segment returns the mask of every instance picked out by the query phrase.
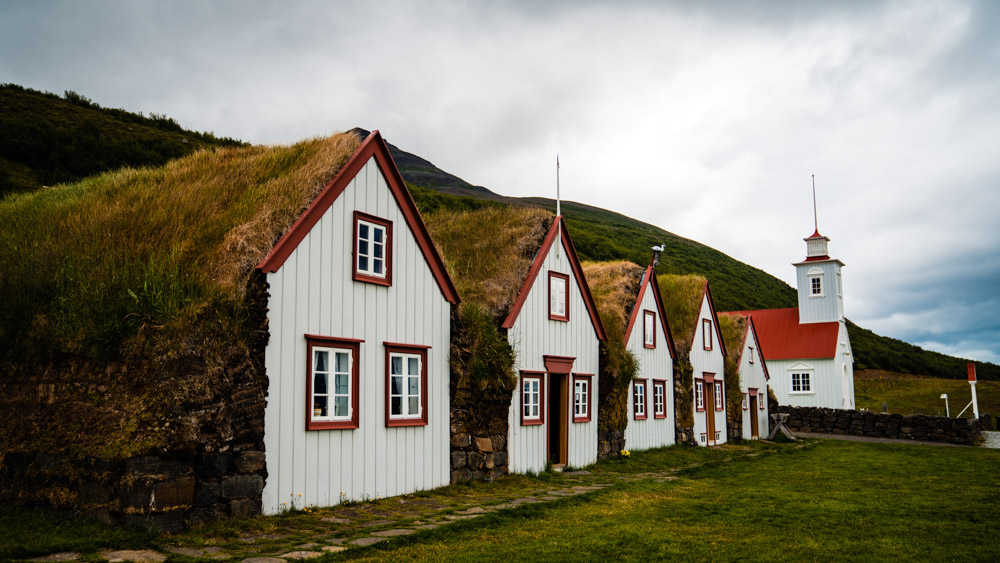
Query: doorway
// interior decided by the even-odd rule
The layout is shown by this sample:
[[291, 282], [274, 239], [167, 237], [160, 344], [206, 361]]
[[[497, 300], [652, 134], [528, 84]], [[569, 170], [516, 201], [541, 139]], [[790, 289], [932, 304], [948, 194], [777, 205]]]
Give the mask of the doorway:
[[758, 421], [758, 397], [752, 394], [749, 398], [749, 409], [751, 433], [751, 438], [755, 439], [759, 438]]
[[703, 381], [704, 388], [706, 425], [707, 432], [706, 441], [708, 445], [716, 445], [715, 414], [715, 386], [714, 381]]
[[548, 422], [547, 459], [555, 467], [565, 466], [568, 462], [568, 414], [567, 410], [568, 400], [568, 374], [559, 374], [549, 373], [549, 391], [547, 401]]

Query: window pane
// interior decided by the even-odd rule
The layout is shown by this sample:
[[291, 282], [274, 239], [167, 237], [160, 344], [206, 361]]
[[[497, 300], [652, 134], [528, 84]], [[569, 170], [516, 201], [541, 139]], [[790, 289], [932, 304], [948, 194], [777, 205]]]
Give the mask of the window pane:
[[419, 375], [420, 371], [419, 364], [419, 358], [415, 357], [409, 357], [408, 360], [408, 374], [412, 376], [413, 375]]
[[373, 266], [372, 270], [374, 274], [382, 274], [382, 260], [378, 259], [373, 259]]
[[373, 240], [379, 243], [383, 242], [384, 229], [380, 227], [373, 227]]
[[383, 256], [383, 245], [379, 244], [375, 244], [374, 246], [373, 244], [373, 257], [378, 258], [382, 258]]
[[347, 374], [336, 374], [334, 380], [335, 390], [335, 394], [340, 395], [347, 395], [349, 391], [349, 380]]
[[401, 397], [391, 397], [391, 415], [398, 415], [402, 414], [402, 401]]
[[349, 354], [344, 352], [339, 352], [335, 354], [335, 371], [338, 373], [345, 373], [349, 371]]
[[408, 380], [408, 394], [412, 396], [419, 396], [419, 379], [415, 377], [409, 377]]
[[403, 358], [400, 356], [391, 356], [390, 363], [391, 363], [390, 370], [390, 375], [401, 375], [402, 373]]
[[328, 394], [328, 374], [321, 374], [317, 373], [319, 374], [315, 374], [314, 381], [314, 393], [320, 395], [324, 395]]
[[398, 376], [391, 376], [390, 381], [390, 395], [402, 395], [402, 377]]
[[369, 254], [368, 246], [368, 242], [360, 239], [358, 246], [358, 251], [360, 256], [368, 256]]
[[345, 396], [338, 396], [334, 398], [334, 416], [340, 417], [344, 417], [349, 416], [348, 403], [348, 398]]
[[523, 406], [523, 414], [526, 418], [531, 416], [531, 405], [526, 402]]
[[359, 239], [369, 239], [369, 226], [363, 223], [359, 223], [358, 227], [359, 231]]
[[328, 353], [324, 351], [315, 351], [314, 356], [314, 370], [317, 371], [324, 372], [328, 371]]
[[419, 412], [419, 397], [411, 397], [408, 399], [409, 403], [408, 407], [409, 409], [408, 414], [413, 415], [417, 415]]
[[328, 416], [328, 397], [316, 397], [314, 400], [314, 412], [313, 416], [321, 416], [323, 417]]
[[358, 270], [363, 272], [368, 271], [368, 258], [364, 256], [359, 256], [358, 261]]

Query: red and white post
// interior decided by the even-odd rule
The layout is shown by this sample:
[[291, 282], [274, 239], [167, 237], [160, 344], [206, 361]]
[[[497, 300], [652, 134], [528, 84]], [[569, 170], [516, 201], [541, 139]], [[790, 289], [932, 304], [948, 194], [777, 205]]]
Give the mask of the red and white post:
[[973, 412], [974, 418], [979, 419], [979, 414], [976, 390], [976, 382], [977, 384], [975, 365], [973, 362], [969, 362], [967, 366], [968, 372], [968, 378], [971, 388]]

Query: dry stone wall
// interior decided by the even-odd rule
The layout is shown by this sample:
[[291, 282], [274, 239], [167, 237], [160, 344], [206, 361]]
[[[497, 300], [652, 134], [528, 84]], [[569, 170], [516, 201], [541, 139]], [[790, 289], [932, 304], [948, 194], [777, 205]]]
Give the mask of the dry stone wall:
[[897, 414], [876, 413], [865, 411], [804, 407], [778, 406], [773, 412], [789, 414], [786, 425], [793, 431], [919, 440], [971, 445], [980, 437], [982, 424], [978, 421], [970, 422], [970, 419], [919, 415], [906, 416]]

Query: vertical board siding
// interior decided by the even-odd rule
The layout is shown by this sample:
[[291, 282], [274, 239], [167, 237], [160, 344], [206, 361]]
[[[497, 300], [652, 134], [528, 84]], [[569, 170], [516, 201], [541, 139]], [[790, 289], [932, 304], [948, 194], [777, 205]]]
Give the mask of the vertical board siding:
[[[718, 330], [706, 295], [703, 299], [690, 355], [694, 378], [701, 378], [703, 373], [713, 373], [717, 381], [724, 381], [724, 360]], [[714, 404], [710, 404], [706, 394], [705, 412], [694, 411], [694, 431], [696, 441], [707, 429], [706, 416], [715, 416], [715, 430], [720, 432], [720, 438], [716, 443], [721, 444], [727, 442], [726, 421], [725, 411], [714, 411]], [[712, 350], [704, 350], [702, 330], [705, 318], [711, 321], [714, 333], [712, 337]], [[706, 443], [713, 439], [709, 436]]]
[[[654, 293], [654, 288], [651, 284], [646, 287], [642, 302], [637, 305], [637, 318], [626, 347], [633, 352], [639, 364], [639, 378], [647, 380], [647, 420], [636, 420], [634, 416], [634, 405], [631, 386], [627, 403], [628, 419], [625, 432], [626, 449], [637, 451], [675, 444], [675, 416], [673, 379], [673, 362], [666, 337], [662, 332], [662, 322], [656, 304]], [[655, 311], [656, 315], [656, 347], [652, 349], [644, 348], [643, 317], [643, 310]], [[666, 418], [656, 419], [654, 413], [654, 405], [653, 380], [666, 380], [665, 399], [666, 403]]]
[[[370, 160], [277, 271], [266, 276], [270, 287], [268, 319], [271, 336], [264, 355], [270, 393], [265, 413], [265, 440], [268, 474], [263, 494], [263, 512], [276, 513], [293, 501], [296, 507], [373, 499], [446, 485], [449, 479], [448, 452], [450, 310], [374, 159]], [[359, 356], [359, 429], [306, 431], [306, 333], [333, 337], [362, 339]], [[428, 424], [424, 426], [387, 428], [385, 424], [385, 341], [432, 346], [427, 355]], [[393, 222], [393, 280], [391, 288], [352, 280], [353, 213], [356, 209]]]
[[[593, 374], [590, 398], [591, 422], [582, 423], [568, 422], [568, 463], [579, 468], [597, 461], [597, 405], [599, 341], [560, 238], [550, 249], [514, 325], [508, 332], [508, 338], [515, 352], [517, 370], [545, 371], [544, 355], [576, 357], [572, 372]], [[534, 426], [521, 426], [519, 409], [521, 401], [519, 385], [514, 392], [508, 418], [510, 433], [508, 449], [510, 472], [544, 471], [546, 463], [546, 440], [548, 423]], [[569, 275], [567, 296], [570, 318], [568, 322], [549, 320], [548, 279], [550, 270]], [[565, 406], [565, 415], [571, 417], [572, 391], [569, 404]], [[550, 391], [546, 386], [546, 402]], [[550, 415], [546, 407], [546, 419]], [[569, 378], [570, 392], [572, 384]]]
[[[768, 422], [767, 393], [768, 383], [759, 353], [760, 347], [754, 336], [754, 332], [748, 329], [747, 336], [744, 343], [739, 367], [741, 391], [747, 395], [747, 403], [749, 407], [749, 398], [748, 389], [753, 388], [758, 389], [758, 402], [763, 401], [764, 409], [742, 410], [742, 438], [748, 440], [752, 439], [751, 417], [756, 416], [758, 420], [758, 437], [766, 437], [768, 430]], [[750, 364], [750, 347], [754, 347], [755, 353], [754, 363]]]
[[[806, 323], [817, 322], [832, 322], [840, 320], [843, 314], [842, 297], [838, 296], [836, 276], [839, 267], [836, 261], [814, 262], [796, 265], [800, 322]], [[823, 297], [811, 297], [811, 287], [808, 272], [816, 267], [823, 272]]]

